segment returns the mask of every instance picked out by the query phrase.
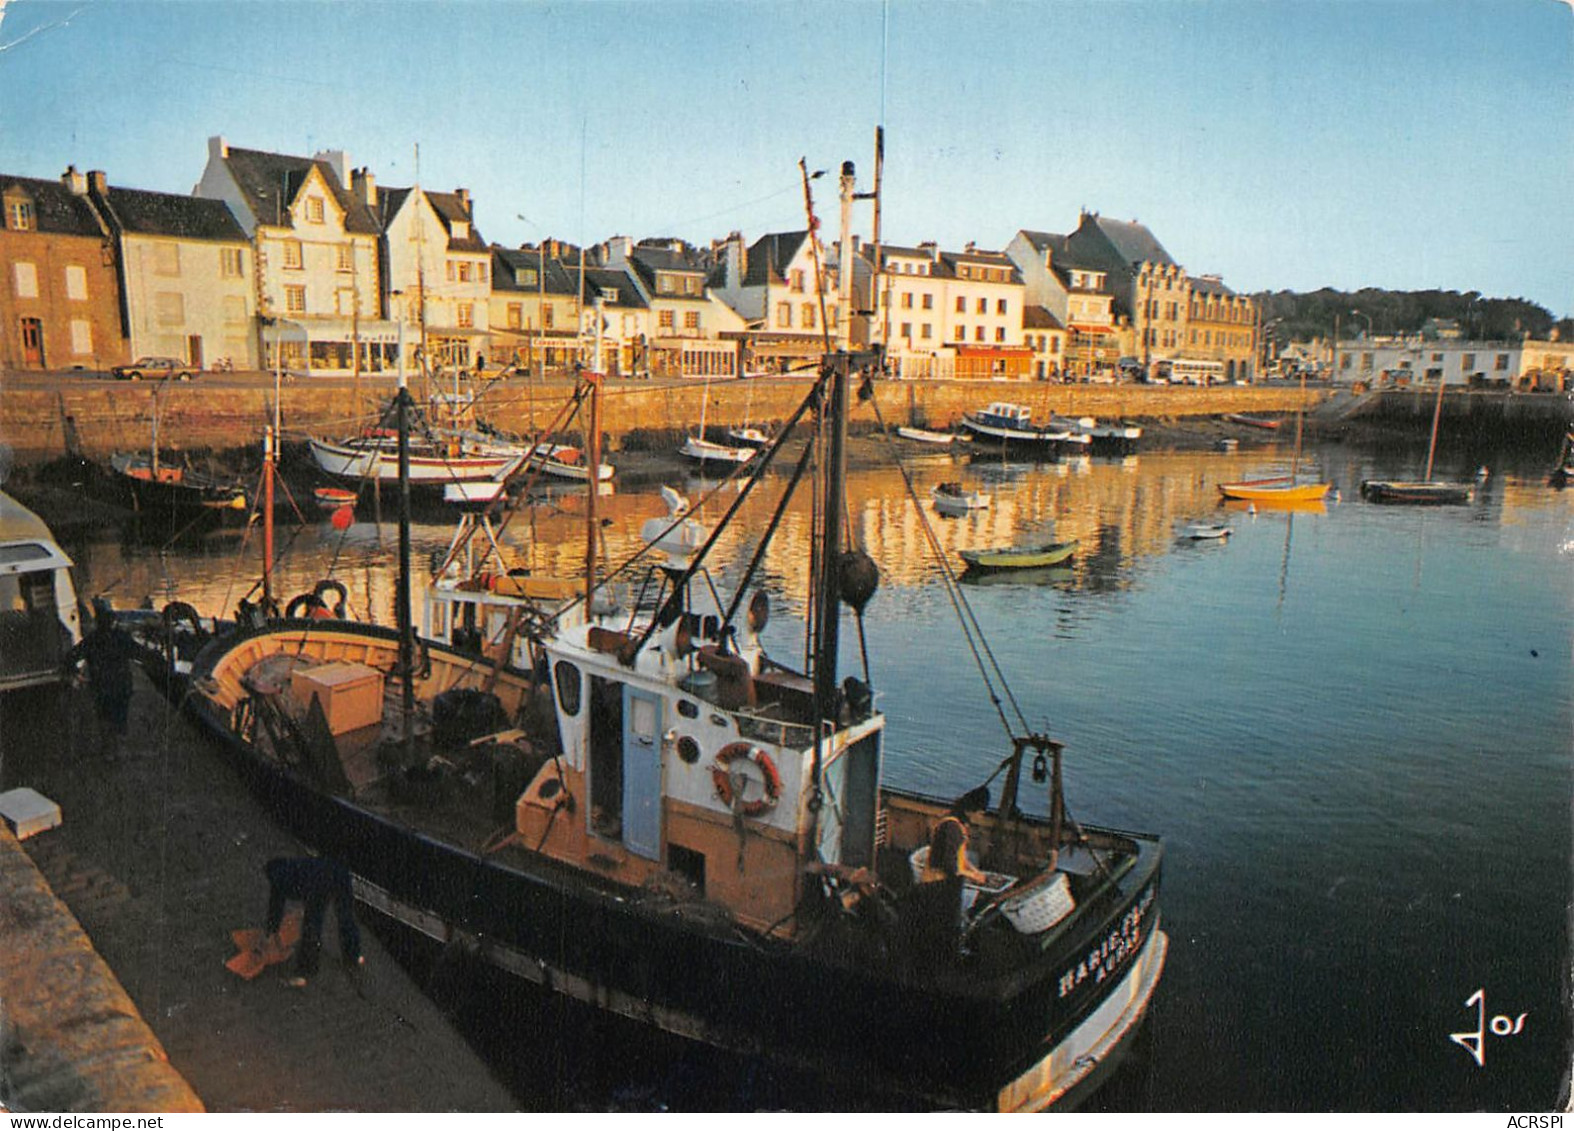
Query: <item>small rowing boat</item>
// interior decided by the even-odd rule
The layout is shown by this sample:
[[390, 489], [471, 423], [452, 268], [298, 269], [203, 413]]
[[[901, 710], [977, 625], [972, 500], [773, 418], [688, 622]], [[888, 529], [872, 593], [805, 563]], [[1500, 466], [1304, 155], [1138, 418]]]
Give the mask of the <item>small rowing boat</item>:
[[1024, 547], [1016, 547], [994, 550], [962, 550], [960, 554], [968, 570], [983, 572], [995, 571], [1039, 569], [1064, 563], [1079, 549], [1079, 540]]

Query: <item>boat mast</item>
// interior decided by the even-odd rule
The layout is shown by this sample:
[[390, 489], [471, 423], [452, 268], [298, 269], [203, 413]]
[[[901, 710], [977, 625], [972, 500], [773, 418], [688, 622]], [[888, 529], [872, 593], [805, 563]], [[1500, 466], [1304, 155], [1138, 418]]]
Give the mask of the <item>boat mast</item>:
[[[821, 519], [823, 527], [819, 560], [815, 650], [814, 655], [814, 714], [817, 724], [813, 763], [813, 791], [816, 798], [820, 797], [824, 738], [828, 721], [833, 729], [838, 715], [837, 663], [839, 647], [839, 595], [836, 566], [840, 559], [846, 465], [845, 445], [849, 354], [845, 349], [830, 359], [831, 370], [824, 410], [829, 423], [824, 502]], [[840, 182], [843, 249], [849, 247], [850, 212], [855, 183], [854, 164], [849, 160], [842, 165]], [[850, 300], [848, 272], [842, 272], [840, 304], [845, 311]]]
[[598, 532], [597, 519], [597, 500], [600, 482], [599, 473], [601, 458], [601, 416], [600, 411], [601, 373], [590, 373], [584, 377], [589, 386], [589, 418], [586, 428], [586, 459], [588, 475], [587, 487], [586, 520], [587, 529], [586, 549], [585, 610], [589, 613], [596, 582], [597, 545]]
[[396, 593], [396, 621], [399, 637], [399, 669], [402, 688], [402, 733], [407, 754], [413, 750], [414, 693], [413, 689], [414, 645], [410, 582], [411, 570], [411, 533], [409, 469], [409, 412], [411, 401], [407, 383], [402, 374], [395, 399], [398, 435], [399, 523], [399, 563]]
[[1434, 411], [1424, 481], [1429, 483], [1432, 479], [1434, 459], [1439, 429], [1444, 391], [1444, 381], [1440, 372], [1438, 390]]

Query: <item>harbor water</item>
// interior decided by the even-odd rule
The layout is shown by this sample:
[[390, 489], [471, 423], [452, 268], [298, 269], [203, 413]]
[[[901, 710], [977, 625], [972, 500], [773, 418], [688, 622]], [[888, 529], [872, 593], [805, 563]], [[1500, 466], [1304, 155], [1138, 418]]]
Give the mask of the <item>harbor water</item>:
[[[1162, 834], [1167, 854], [1161, 903], [1170, 956], [1143, 1036], [1092, 1106], [1106, 1110], [1499, 1110], [1549, 1108], [1566, 1099], [1570, 1056], [1571, 757], [1574, 494], [1545, 484], [1554, 451], [1476, 451], [1440, 461], [1439, 477], [1469, 477], [1483, 462], [1493, 470], [1472, 504], [1438, 508], [1384, 507], [1359, 501], [1361, 479], [1420, 477], [1425, 450], [1379, 453], [1328, 444], [1304, 460], [1340, 491], [1326, 506], [1296, 511], [1222, 509], [1216, 483], [1283, 467], [1288, 449], [1155, 453], [1036, 466], [929, 456], [911, 464], [916, 501], [895, 471], [855, 470], [849, 485], [851, 532], [880, 565], [884, 584], [865, 615], [871, 681], [889, 718], [885, 780], [894, 785], [954, 796], [984, 781], [1010, 747], [928, 547], [927, 525], [954, 569], [958, 550], [1076, 538], [1081, 548], [1066, 566], [1025, 577], [1007, 575], [960, 587], [992, 652], [1027, 723], [1064, 742], [1068, 802], [1076, 820]], [[186, 600], [205, 613], [232, 608], [257, 576], [258, 538], [236, 530], [170, 542], [162, 530], [99, 531], [71, 544], [84, 594], [108, 593], [118, 605]], [[391, 624], [397, 533], [364, 499], [347, 531], [316, 514], [284, 534], [278, 593], [287, 598], [331, 574], [348, 586], [351, 612]], [[672, 1071], [631, 1060], [587, 1069], [594, 1050], [561, 1047], [511, 1071], [523, 1105], [598, 1104], [630, 1091], [673, 1107]], [[537, 572], [572, 576], [583, 570], [582, 497], [569, 490], [522, 512], [500, 536]], [[768, 637], [781, 661], [799, 665], [808, 511], [789, 511], [762, 573], [775, 601]], [[636, 550], [640, 522], [664, 512], [654, 484], [601, 499], [603, 549], [614, 563]], [[722, 591], [741, 574], [775, 499], [752, 499], [712, 569]], [[989, 491], [992, 506], [956, 520], [935, 516], [927, 490], [944, 479]], [[424, 562], [448, 546], [452, 520], [434, 508], [416, 526], [417, 557]], [[822, 1092], [736, 1094], [738, 1105], [825, 1106]], [[1199, 517], [1229, 522], [1228, 540], [1189, 542], [1178, 531]], [[507, 1020], [468, 1017], [478, 1041], [506, 1047]], [[863, 674], [852, 617], [843, 636], [844, 672]], [[736, 497], [724, 487], [699, 508], [712, 520]], [[590, 1028], [577, 1022], [559, 1035], [570, 1046]], [[710, 483], [673, 483], [698, 500]]]

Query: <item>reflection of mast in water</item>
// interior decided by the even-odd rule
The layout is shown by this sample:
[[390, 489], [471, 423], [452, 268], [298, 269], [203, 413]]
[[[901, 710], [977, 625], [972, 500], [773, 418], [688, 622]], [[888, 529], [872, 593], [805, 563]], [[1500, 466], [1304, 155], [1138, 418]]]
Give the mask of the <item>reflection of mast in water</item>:
[[1283, 551], [1279, 581], [1279, 588], [1277, 608], [1281, 612], [1286, 593], [1294, 520], [1294, 512], [1286, 514], [1286, 534]]

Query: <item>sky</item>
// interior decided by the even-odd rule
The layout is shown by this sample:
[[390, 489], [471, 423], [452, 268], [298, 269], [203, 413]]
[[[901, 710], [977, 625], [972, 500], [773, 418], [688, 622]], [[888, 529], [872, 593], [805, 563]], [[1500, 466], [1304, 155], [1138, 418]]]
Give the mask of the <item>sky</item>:
[[[479, 232], [497, 244], [674, 235], [702, 244], [738, 229], [748, 238], [805, 225], [798, 161], [834, 174], [843, 160], [857, 162], [860, 191], [872, 188], [874, 127], [887, 130], [881, 225], [886, 243], [1002, 248], [1020, 228], [1069, 233], [1084, 209], [1147, 225], [1188, 272], [1219, 274], [1233, 290], [1444, 289], [1532, 299], [1562, 317], [1574, 311], [1574, 0], [644, 0], [640, 2], [235, 2], [231, 0], [0, 0], [0, 173], [51, 178], [73, 164], [122, 186], [187, 194], [201, 176], [211, 134], [236, 146], [302, 155], [339, 148], [386, 185], [472, 190]], [[838, 234], [834, 175], [813, 185], [824, 234]], [[853, 230], [871, 235], [870, 208], [858, 206]]]

